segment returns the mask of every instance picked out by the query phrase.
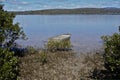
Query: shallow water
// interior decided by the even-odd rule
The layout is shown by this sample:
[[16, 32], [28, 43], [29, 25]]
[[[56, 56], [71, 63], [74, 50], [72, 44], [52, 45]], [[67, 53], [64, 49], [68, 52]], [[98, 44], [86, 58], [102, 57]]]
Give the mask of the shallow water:
[[15, 22], [19, 22], [20, 24], [20, 26], [22, 26], [26, 34], [29, 39], [26, 41], [20, 41], [22, 40], [16, 41], [19, 43], [24, 46], [31, 45], [37, 47], [43, 47], [44, 44], [43, 43], [48, 40], [48, 38], [61, 34], [68, 33], [72, 34], [71, 39], [71, 41], [73, 45], [74, 50], [77, 51], [81, 52], [94, 50], [101, 47], [102, 45], [102, 40], [99, 38], [103, 35], [110, 35], [116, 32], [118, 32], [118, 27], [120, 24], [120, 15], [17, 15], [14, 21]]

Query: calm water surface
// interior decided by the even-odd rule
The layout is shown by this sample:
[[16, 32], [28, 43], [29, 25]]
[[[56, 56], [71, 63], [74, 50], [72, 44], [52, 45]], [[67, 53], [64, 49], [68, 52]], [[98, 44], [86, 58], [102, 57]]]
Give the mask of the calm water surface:
[[102, 45], [102, 40], [99, 38], [103, 35], [110, 35], [114, 33], [114, 32], [118, 32], [118, 27], [120, 24], [120, 15], [17, 15], [14, 21], [15, 22], [19, 22], [20, 24], [20, 26], [22, 26], [26, 34], [29, 39], [26, 41], [20, 41], [22, 40], [16, 41], [19, 43], [24, 46], [31, 45], [37, 47], [43, 47], [43, 43], [48, 40], [48, 38], [61, 34], [68, 33], [72, 34], [71, 41], [74, 47], [73, 48], [77, 51], [81, 51], [79, 52], [85, 51], [89, 51], [94, 50], [101, 47]]

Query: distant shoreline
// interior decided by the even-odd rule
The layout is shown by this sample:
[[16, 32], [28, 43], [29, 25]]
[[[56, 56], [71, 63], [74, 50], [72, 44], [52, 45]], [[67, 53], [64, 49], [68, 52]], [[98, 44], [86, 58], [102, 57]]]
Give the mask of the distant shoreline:
[[78, 8], [74, 9], [52, 9], [40, 10], [26, 11], [10, 11], [17, 15], [55, 15], [70, 14], [85, 14], [90, 15], [88, 14], [95, 15], [93, 14], [106, 15], [120, 15], [120, 8]]

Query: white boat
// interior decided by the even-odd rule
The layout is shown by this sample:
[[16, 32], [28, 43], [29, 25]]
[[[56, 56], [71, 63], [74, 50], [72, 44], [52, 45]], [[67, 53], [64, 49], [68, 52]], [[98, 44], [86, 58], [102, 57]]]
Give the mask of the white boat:
[[69, 34], [64, 34], [60, 35], [53, 37], [48, 40], [52, 41], [50, 40], [55, 41], [61, 41], [59, 42], [64, 41], [69, 41], [71, 37], [71, 35]]

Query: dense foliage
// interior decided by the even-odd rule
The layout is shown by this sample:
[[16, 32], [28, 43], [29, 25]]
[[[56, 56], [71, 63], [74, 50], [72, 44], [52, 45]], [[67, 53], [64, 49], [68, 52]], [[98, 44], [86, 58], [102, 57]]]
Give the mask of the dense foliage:
[[17, 57], [15, 57], [13, 52], [9, 52], [9, 50], [8, 49], [4, 49], [0, 48], [0, 80], [16, 80], [18, 71], [18, 61]]
[[0, 6], [0, 80], [15, 80], [17, 79], [18, 71], [18, 59], [14, 54], [14, 53], [10, 51], [11, 46], [15, 43], [15, 40], [20, 39], [25, 39], [25, 35], [22, 29], [23, 28], [20, 28], [18, 23], [13, 24], [13, 20], [15, 16], [14, 15], [13, 13], [9, 13], [9, 12], [3, 10], [3, 6]]
[[48, 41], [48, 42], [46, 46], [48, 50], [52, 51], [63, 50], [69, 50], [71, 47], [71, 43], [68, 39], [68, 41], [61, 41], [63, 42], [59, 41], [61, 42], [57, 41], [53, 41], [52, 40]]
[[21, 39], [25, 39], [25, 35], [22, 29], [23, 28], [20, 28], [18, 23], [13, 24], [13, 20], [15, 17], [13, 13], [9, 13], [9, 12], [3, 10], [3, 6], [0, 6], [0, 46], [5, 47], [10, 47], [12, 45], [14, 45], [12, 44], [16, 41], [14, 40]]
[[105, 68], [110, 71], [117, 74], [120, 73], [120, 34], [119, 33], [115, 33], [111, 36], [102, 36], [103, 42], [104, 40], [105, 48], [105, 52], [104, 56], [105, 62]]

